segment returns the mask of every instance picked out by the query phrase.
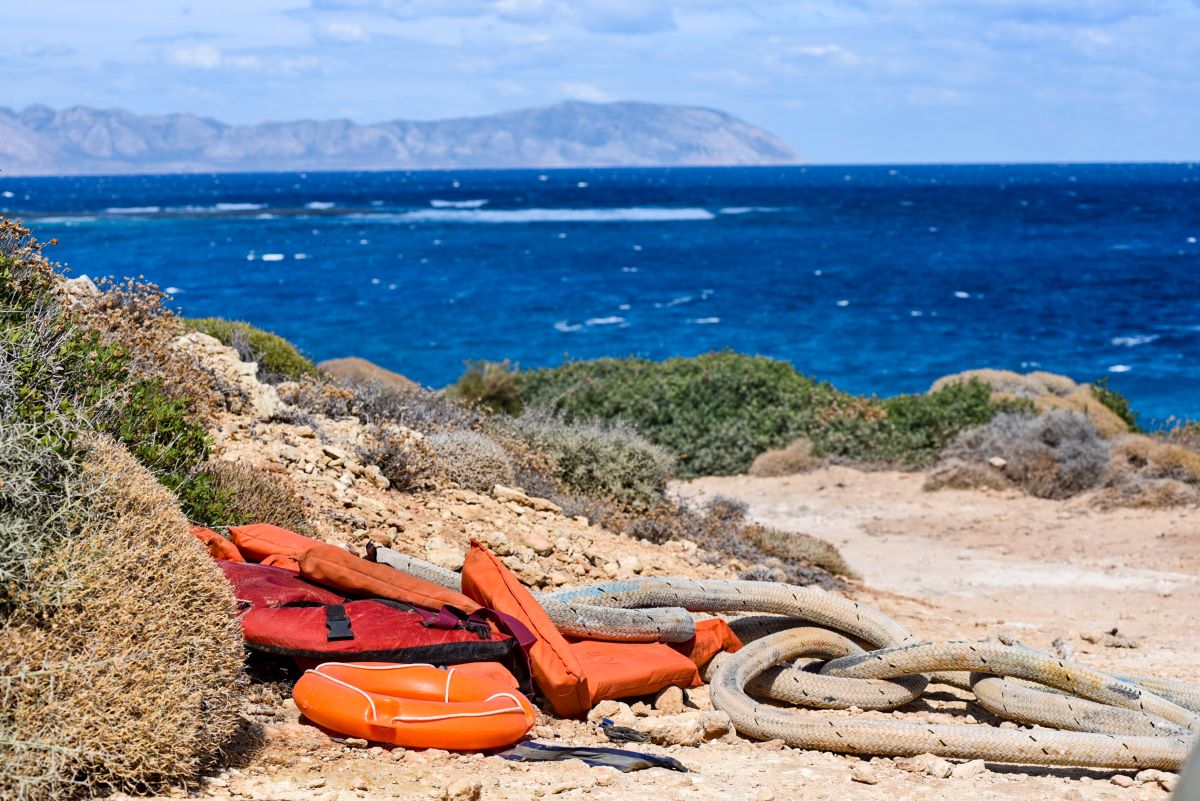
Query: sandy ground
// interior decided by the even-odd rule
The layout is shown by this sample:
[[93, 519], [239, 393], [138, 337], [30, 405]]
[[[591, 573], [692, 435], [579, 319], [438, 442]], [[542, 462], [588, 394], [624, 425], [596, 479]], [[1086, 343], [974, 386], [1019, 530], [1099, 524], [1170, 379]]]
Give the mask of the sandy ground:
[[[677, 486], [678, 494], [699, 499], [718, 494], [745, 499], [754, 518], [781, 528], [818, 534], [835, 542], [863, 578], [855, 597], [880, 608], [925, 639], [983, 638], [1006, 633], [1033, 647], [1047, 647], [1060, 636], [1074, 649], [1078, 661], [1109, 670], [1200, 680], [1197, 652], [1200, 604], [1200, 510], [1097, 510], [1085, 498], [1067, 502], [1042, 501], [1015, 494], [953, 491], [923, 493], [921, 475], [828, 468], [800, 476], [769, 479], [738, 477], [702, 479]], [[245, 750], [239, 766], [209, 777], [201, 787], [176, 790], [174, 797], [285, 799], [526, 799], [530, 798], [771, 800], [798, 799], [1166, 799], [1168, 794], [1157, 781], [1131, 781], [1132, 772], [990, 765], [961, 769], [947, 779], [909, 772], [892, 759], [864, 759], [791, 749], [729, 737], [697, 747], [645, 747], [646, 751], [672, 754], [691, 770], [687, 774], [656, 770], [621, 775], [610, 769], [590, 769], [577, 762], [521, 765], [490, 757], [358, 747], [336, 742], [298, 720], [293, 703], [267, 698], [250, 709], [260, 743]], [[604, 745], [590, 724], [544, 720], [533, 733], [542, 742]], [[983, 714], [966, 700], [943, 695], [944, 701], [908, 713], [917, 719], [945, 720]]]

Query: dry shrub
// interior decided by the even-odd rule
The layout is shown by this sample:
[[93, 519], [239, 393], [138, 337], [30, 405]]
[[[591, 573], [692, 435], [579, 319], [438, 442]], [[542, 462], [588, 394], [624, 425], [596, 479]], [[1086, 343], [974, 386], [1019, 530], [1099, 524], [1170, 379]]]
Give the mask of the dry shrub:
[[296, 491], [292, 482], [286, 475], [268, 472], [250, 465], [225, 461], [214, 461], [205, 466], [203, 472], [212, 476], [215, 490], [223, 495], [223, 506], [228, 519], [219, 522], [225, 525], [240, 525], [258, 522], [266, 522], [306, 535], [314, 534], [306, 504]]
[[317, 368], [323, 373], [339, 383], [351, 384], [377, 383], [400, 392], [409, 392], [421, 389], [419, 384], [403, 375], [379, 366], [366, 359], [358, 357], [345, 357], [326, 360], [317, 364]]
[[373, 425], [367, 430], [364, 444], [359, 451], [359, 456], [364, 464], [375, 464], [389, 481], [391, 488], [404, 492], [416, 492], [434, 488], [439, 474], [438, 456], [423, 436], [394, 424]]
[[1094, 502], [1096, 506], [1105, 509], [1117, 507], [1152, 508], [1166, 508], [1184, 506], [1192, 506], [1200, 504], [1200, 487], [1174, 479], [1155, 479], [1136, 474], [1113, 476], [1106, 488], [1097, 493]]
[[242, 685], [243, 647], [232, 594], [220, 572], [193, 536], [173, 496], [121, 446], [102, 441], [90, 452], [79, 479], [92, 492], [79, 517], [70, 521], [74, 539], [42, 564], [38, 581], [57, 588], [58, 603], [43, 609], [17, 607], [0, 628], [0, 793], [4, 798], [34, 801], [125, 791], [157, 790], [169, 782], [192, 777], [214, 757], [236, 730]]
[[932, 385], [929, 392], [934, 393], [956, 383], [965, 383], [976, 380], [988, 385], [995, 392], [1022, 398], [1034, 398], [1046, 395], [1066, 396], [1076, 391], [1080, 387], [1075, 381], [1066, 376], [1040, 371], [1023, 374], [1008, 370], [984, 368], [964, 371], [939, 378]]
[[1066, 395], [1044, 395], [1034, 399], [1035, 408], [1040, 412], [1055, 410], [1066, 410], [1076, 412], [1088, 418], [1102, 437], [1109, 438], [1128, 433], [1129, 426], [1123, 419], [1096, 398], [1090, 387], [1085, 385]]
[[1014, 485], [1001, 470], [985, 462], [967, 462], [957, 458], [951, 458], [940, 463], [928, 474], [923, 485], [923, 490], [932, 491], [944, 489], [987, 489], [998, 490], [1011, 489]]
[[506, 452], [497, 442], [487, 435], [476, 431], [449, 431], [430, 434], [425, 440], [435, 452], [440, 473], [463, 488], [489, 494], [496, 484], [511, 485], [515, 480], [513, 466]]
[[669, 499], [646, 513], [604, 523], [609, 527], [622, 530], [631, 535], [659, 543], [671, 540], [691, 540], [715, 558], [732, 557], [747, 563], [748, 567], [741, 577], [806, 585], [810, 584], [837, 585], [831, 574], [851, 577], [855, 575], [833, 545], [806, 534], [777, 531], [746, 521], [747, 505], [740, 501], [718, 495], [698, 511]]
[[998, 457], [1004, 462], [1001, 468], [1004, 476], [1031, 495], [1046, 498], [1066, 498], [1096, 486], [1107, 473], [1108, 448], [1088, 419], [1074, 412], [1052, 411], [1037, 417], [1005, 413], [996, 416], [989, 423], [963, 432], [944, 451], [944, 457], [970, 463], [985, 463]]
[[631, 509], [650, 509], [660, 502], [673, 469], [673, 461], [666, 450], [652, 443], [632, 428], [623, 424], [564, 420], [552, 412], [540, 410], [527, 410], [519, 416], [496, 426], [511, 436], [548, 455], [556, 468], [555, 478], [564, 487], [585, 496], [610, 498]]
[[78, 305], [76, 312], [85, 326], [99, 332], [103, 341], [120, 346], [127, 357], [127, 367], [134, 377], [161, 381], [169, 397], [186, 401], [191, 413], [209, 422], [227, 406], [225, 398], [235, 390], [172, 343], [189, 331], [174, 313], [163, 304], [168, 297], [155, 285], [141, 280], [127, 279], [121, 282], [100, 281], [98, 296]]
[[1143, 474], [1146, 478], [1165, 478], [1200, 485], [1200, 453], [1180, 445], [1167, 442], [1160, 442], [1143, 435], [1130, 435], [1117, 440], [1112, 446], [1110, 466], [1114, 474], [1134, 472]]
[[338, 383], [306, 377], [297, 382], [284, 382], [277, 389], [282, 400], [307, 412], [334, 418], [352, 416], [367, 424], [398, 423], [409, 428], [426, 433], [437, 431], [479, 429], [484, 419], [481, 415], [434, 392], [420, 388], [405, 390], [376, 381]]
[[799, 438], [784, 448], [767, 451], [756, 457], [749, 470], [749, 475], [757, 477], [774, 477], [798, 474], [814, 467], [816, 463], [812, 453], [813, 447], [811, 441], [806, 438]]

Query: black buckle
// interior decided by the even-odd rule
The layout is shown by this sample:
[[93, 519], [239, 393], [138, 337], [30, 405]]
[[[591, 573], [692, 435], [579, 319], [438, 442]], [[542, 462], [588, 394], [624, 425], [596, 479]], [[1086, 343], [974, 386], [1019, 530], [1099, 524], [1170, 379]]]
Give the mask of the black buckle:
[[325, 605], [325, 622], [328, 630], [327, 641], [337, 641], [354, 640], [354, 635], [343, 605]]

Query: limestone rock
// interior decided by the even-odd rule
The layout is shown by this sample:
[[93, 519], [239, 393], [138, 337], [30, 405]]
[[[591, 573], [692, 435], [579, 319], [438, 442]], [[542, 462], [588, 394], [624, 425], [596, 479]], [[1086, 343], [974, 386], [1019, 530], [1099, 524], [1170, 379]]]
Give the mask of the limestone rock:
[[923, 774], [939, 778], [947, 778], [953, 773], [953, 765], [944, 759], [932, 754], [927, 753], [916, 756], [898, 759], [895, 764], [899, 769], [909, 772]]
[[719, 711], [709, 712], [694, 711], [668, 716], [639, 719], [635, 727], [649, 735], [651, 742], [661, 745], [697, 746], [706, 741], [723, 737], [732, 730], [732, 724], [728, 714]]
[[871, 785], [877, 784], [879, 781], [872, 767], [867, 762], [860, 762], [853, 767], [851, 774], [851, 781]]
[[684, 693], [682, 689], [678, 687], [672, 686], [661, 691], [655, 699], [653, 705], [655, 710], [667, 714], [678, 714], [686, 711], [684, 703]]
[[477, 801], [481, 798], [482, 790], [482, 781], [478, 778], [471, 776], [463, 776], [452, 781], [443, 791], [441, 795], [442, 801]]
[[562, 514], [562, 508], [547, 499], [528, 496], [523, 490], [498, 484], [493, 487], [493, 497], [502, 503], [510, 503], [536, 511], [551, 512], [555, 514]]
[[957, 779], [964, 778], [969, 778], [978, 776], [986, 772], [986, 763], [981, 759], [976, 759], [953, 766], [952, 776]]

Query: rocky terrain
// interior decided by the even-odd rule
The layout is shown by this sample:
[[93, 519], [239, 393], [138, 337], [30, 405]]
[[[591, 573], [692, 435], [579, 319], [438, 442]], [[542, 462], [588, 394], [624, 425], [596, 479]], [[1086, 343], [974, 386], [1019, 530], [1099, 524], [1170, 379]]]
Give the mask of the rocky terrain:
[[7, 175], [34, 175], [253, 171], [683, 165], [737, 165], [795, 163], [799, 157], [776, 136], [727, 114], [704, 108], [628, 102], [600, 104], [574, 101], [480, 117], [427, 121], [396, 120], [363, 125], [347, 120], [306, 120], [235, 126], [191, 114], [143, 115], [120, 109], [103, 110], [80, 106], [58, 110], [36, 105], [17, 112], [0, 107], [0, 171]]
[[[784, 529], [820, 534], [834, 541], [864, 578], [851, 591], [925, 638], [982, 638], [1006, 634], [1034, 647], [1069, 649], [1080, 661], [1105, 669], [1200, 680], [1194, 657], [1200, 577], [1193, 540], [1200, 514], [1194, 509], [1104, 509], [1081, 497], [1066, 502], [1032, 498], [1014, 490], [926, 492], [921, 474], [861, 471], [834, 465], [794, 476], [705, 478], [675, 485], [676, 496], [697, 500], [718, 494], [746, 500], [754, 518]], [[601, 716], [640, 729], [652, 737], [640, 750], [671, 755], [688, 767], [687, 774], [657, 769], [626, 774], [573, 762], [528, 765], [483, 755], [381, 748], [362, 741], [332, 739], [301, 720], [282, 683], [261, 685], [246, 706], [244, 736], [229, 765], [168, 797], [280, 799], [485, 799], [570, 798], [809, 799], [1165, 799], [1177, 778], [1169, 773], [1013, 766], [933, 758], [862, 758], [801, 750], [741, 739], [708, 700], [707, 688], [665, 691], [655, 698], [601, 704], [584, 722], [542, 717], [531, 734], [543, 743], [609, 746], [595, 725]], [[301, 487], [322, 536], [360, 551], [371, 540], [456, 568], [469, 537], [484, 539], [532, 587], [554, 587], [603, 578], [642, 575], [734, 576], [740, 565], [704, 560], [689, 542], [656, 546], [562, 514], [552, 503], [503, 486], [486, 495], [449, 486], [415, 494], [391, 491], [377, 469], [354, 456], [363, 433], [358, 421], [313, 415], [305, 423], [290, 423], [275, 388], [258, 382], [253, 366], [202, 333], [179, 342], [236, 385], [245, 402], [215, 425], [217, 457], [287, 474]], [[983, 725], [991, 719], [965, 695], [948, 689], [893, 715], [907, 720]]]

